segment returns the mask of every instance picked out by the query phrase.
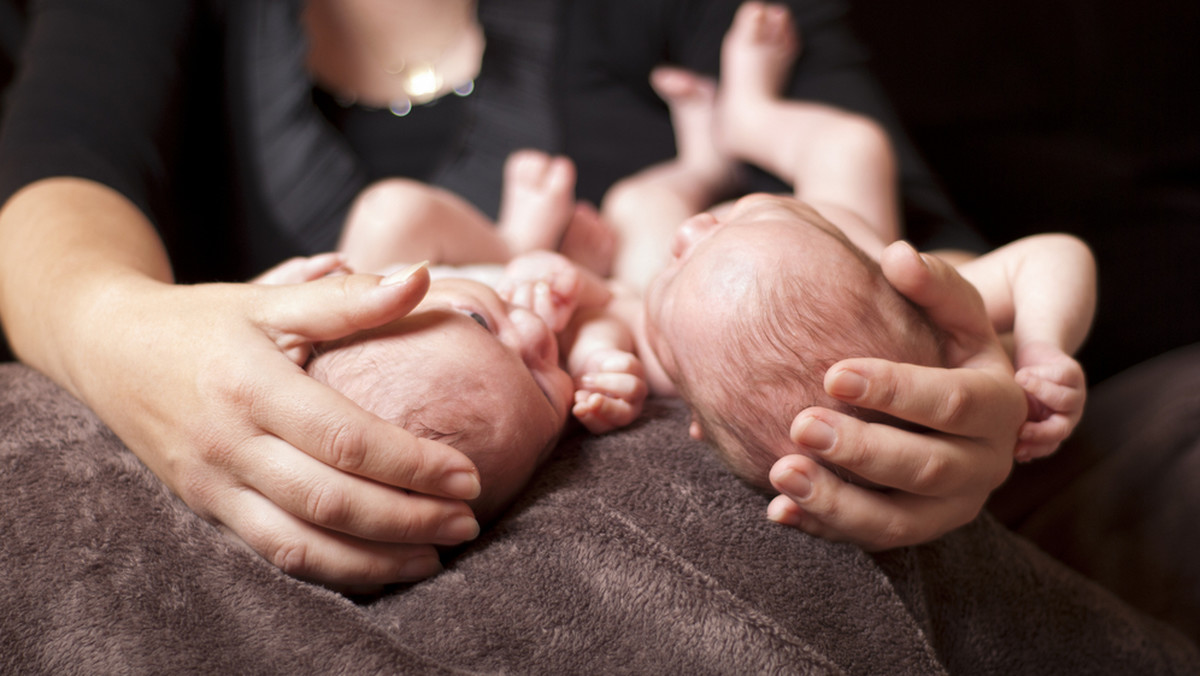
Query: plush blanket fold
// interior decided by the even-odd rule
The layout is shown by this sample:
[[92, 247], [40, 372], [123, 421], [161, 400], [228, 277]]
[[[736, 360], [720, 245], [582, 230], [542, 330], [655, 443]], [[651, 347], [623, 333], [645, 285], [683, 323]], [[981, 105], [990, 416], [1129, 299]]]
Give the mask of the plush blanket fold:
[[567, 441], [508, 515], [435, 578], [361, 604], [284, 575], [187, 510], [80, 404], [31, 370], [0, 364], [0, 568], [0, 673], [250, 672], [255, 673], [803, 673], [926, 674], [1196, 673], [1200, 668], [1196, 646], [1170, 628], [1138, 613], [985, 517], [936, 543], [874, 556], [771, 524], [763, 516], [767, 499], [730, 477], [703, 446], [687, 439], [685, 411], [672, 404], [656, 401], [645, 421], [622, 433]]

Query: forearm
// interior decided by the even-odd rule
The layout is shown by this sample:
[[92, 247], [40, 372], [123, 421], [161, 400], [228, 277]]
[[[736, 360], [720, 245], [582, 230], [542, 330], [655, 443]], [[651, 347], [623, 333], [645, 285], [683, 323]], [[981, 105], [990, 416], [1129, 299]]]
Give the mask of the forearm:
[[1011, 332], [1016, 346], [1035, 342], [1049, 343], [1072, 355], [1081, 345], [1090, 329], [1096, 306], [1096, 270], [1092, 254], [1083, 242], [1069, 235], [1049, 234], [1028, 237], [1012, 242], [960, 267], [961, 273], [979, 289], [997, 332]]
[[627, 324], [615, 315], [604, 310], [582, 311], [565, 333], [569, 343], [567, 351], [567, 370], [575, 378], [587, 372], [587, 362], [591, 355], [603, 350], [618, 350], [631, 353], [635, 350], [632, 334]]
[[95, 344], [95, 337], [113, 330], [107, 323], [121, 320], [109, 314], [116, 295], [133, 284], [172, 281], [170, 265], [160, 239], [146, 217], [120, 194], [99, 184], [80, 179], [56, 178], [36, 182], [14, 195], [0, 211], [0, 318], [13, 350], [20, 359], [42, 371], [81, 398], [75, 350]]
[[1093, 256], [1085, 244], [1076, 238], [1064, 235], [1043, 235], [1021, 244], [1031, 252], [1021, 264], [1022, 269], [1013, 271], [1013, 282], [1015, 313], [1013, 332], [1017, 346], [1033, 342], [1047, 342], [1061, 347], [1066, 354], [1074, 354], [1082, 344], [1091, 328], [1096, 308], [1096, 270]]

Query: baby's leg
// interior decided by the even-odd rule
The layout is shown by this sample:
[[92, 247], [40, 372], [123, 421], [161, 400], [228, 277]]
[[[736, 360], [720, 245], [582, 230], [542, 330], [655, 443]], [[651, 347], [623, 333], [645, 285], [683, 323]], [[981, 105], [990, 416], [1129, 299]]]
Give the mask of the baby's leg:
[[591, 204], [581, 202], [576, 204], [575, 208], [558, 249], [560, 253], [582, 267], [601, 277], [607, 277], [611, 274], [617, 245], [617, 233]]
[[671, 239], [679, 224], [734, 191], [738, 184], [737, 163], [722, 155], [713, 138], [713, 117], [715, 108], [716, 86], [711, 80], [677, 68], [661, 67], [652, 72], [651, 84], [668, 104], [676, 137], [677, 157], [673, 160], [650, 167], [615, 184], [605, 196], [601, 214], [619, 230], [620, 244], [614, 262], [613, 276], [637, 290], [643, 290], [661, 268], [668, 255]]
[[782, 88], [799, 53], [799, 38], [787, 7], [747, 1], [740, 7], [722, 45], [722, 76], [717, 99], [718, 138], [727, 153], [758, 166], [793, 184], [796, 197], [816, 205], [834, 205], [861, 215], [887, 242], [898, 237], [895, 161], [888, 136], [874, 120], [829, 106], [782, 98]]
[[503, 193], [497, 226], [500, 236], [507, 242], [512, 255], [538, 250], [557, 250], [574, 212], [575, 166], [567, 157], [549, 155], [538, 150], [520, 150], [511, 154], [505, 164]]
[[790, 13], [786, 7], [748, 0], [740, 6], [722, 43], [721, 58], [722, 78], [717, 96], [716, 114], [718, 141], [728, 153], [762, 167], [789, 181], [793, 179], [794, 170], [790, 165], [791, 153], [798, 149], [779, 147], [781, 128], [764, 126], [778, 118], [783, 98], [783, 87], [799, 53], [799, 39]]
[[655, 91], [668, 105], [676, 144], [675, 169], [686, 175], [693, 184], [688, 198], [692, 207], [689, 216], [709, 206], [732, 191], [738, 184], [737, 163], [721, 150], [714, 135], [717, 95], [717, 84], [710, 79], [685, 70], [668, 66], [660, 66], [651, 72], [651, 84]]
[[508, 260], [507, 246], [484, 215], [464, 200], [450, 192], [409, 179], [391, 178], [372, 184], [357, 197], [346, 220], [338, 248], [345, 256], [346, 266], [357, 272], [378, 273], [400, 262], [429, 261], [433, 263], [450, 265], [472, 263], [504, 262]]
[[522, 150], [512, 154], [506, 163], [504, 189], [498, 226], [501, 237], [505, 239], [513, 256], [537, 250], [557, 251], [596, 274], [606, 276], [611, 269], [613, 252], [616, 245], [616, 234], [591, 206], [574, 203], [575, 171], [573, 163], [567, 157], [554, 157], [535, 150]]

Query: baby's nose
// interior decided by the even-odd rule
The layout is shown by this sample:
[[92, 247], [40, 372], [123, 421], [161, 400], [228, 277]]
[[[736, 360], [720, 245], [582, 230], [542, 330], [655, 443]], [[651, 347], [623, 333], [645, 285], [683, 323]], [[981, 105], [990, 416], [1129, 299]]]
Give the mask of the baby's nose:
[[705, 212], [691, 217], [684, 221], [677, 229], [671, 243], [671, 254], [678, 259], [686, 258], [692, 248], [706, 237], [719, 224], [712, 214]]
[[523, 308], [515, 308], [510, 315], [518, 334], [519, 343], [518, 348], [523, 361], [529, 366], [542, 365], [558, 365], [558, 351], [557, 338], [542, 319], [532, 312]]

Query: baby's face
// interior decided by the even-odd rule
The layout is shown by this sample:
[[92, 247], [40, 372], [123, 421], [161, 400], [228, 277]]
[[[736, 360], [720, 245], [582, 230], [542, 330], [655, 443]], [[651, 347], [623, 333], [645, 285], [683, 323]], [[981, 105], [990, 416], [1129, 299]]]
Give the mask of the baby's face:
[[667, 373], [675, 380], [685, 361], [693, 363], [712, 347], [721, 345], [722, 339], [739, 318], [763, 311], [761, 288], [784, 275], [833, 276], [858, 275], [867, 275], [861, 252], [847, 238], [843, 232], [808, 206], [790, 197], [757, 194], [741, 198], [719, 217], [707, 212], [688, 219], [678, 229], [672, 243], [672, 260], [650, 285], [646, 295], [647, 332], [650, 343]]
[[[472, 458], [481, 473], [483, 493], [472, 505], [482, 520], [491, 519], [524, 485], [566, 425], [575, 390], [571, 378], [559, 365], [557, 338], [535, 314], [505, 303], [489, 286], [463, 279], [439, 279], [432, 283], [429, 293], [411, 314], [385, 326], [359, 335], [352, 344], [341, 346], [343, 364], [327, 367], [331, 385], [381, 417], [404, 424], [404, 418], [417, 418], [425, 429], [411, 431], [436, 438], [442, 438]], [[387, 388], [386, 397], [378, 391]]]
[[474, 362], [490, 373], [498, 391], [507, 395], [502, 401], [523, 400], [539, 413], [538, 417], [549, 416], [559, 428], [566, 422], [574, 395], [573, 381], [560, 365], [557, 337], [541, 318], [529, 310], [507, 303], [489, 286], [472, 280], [457, 278], [436, 280], [413, 313], [437, 319], [436, 325], [444, 340], [443, 349], [448, 353], [457, 353], [462, 362]]

